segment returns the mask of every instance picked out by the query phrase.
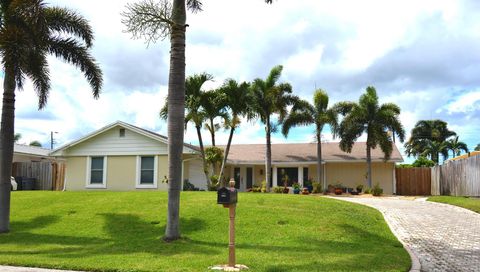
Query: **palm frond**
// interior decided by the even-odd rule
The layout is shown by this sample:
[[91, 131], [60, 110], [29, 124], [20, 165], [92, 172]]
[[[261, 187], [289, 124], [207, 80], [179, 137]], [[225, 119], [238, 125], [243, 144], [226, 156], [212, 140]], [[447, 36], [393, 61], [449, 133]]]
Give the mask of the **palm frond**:
[[47, 60], [47, 57], [45, 53], [40, 51], [34, 50], [30, 50], [28, 57], [28, 62], [23, 64], [22, 70], [32, 81], [34, 89], [39, 99], [38, 108], [41, 109], [46, 105], [48, 97], [50, 86], [50, 77]]
[[287, 116], [289, 117], [285, 118], [282, 124], [282, 134], [286, 137], [287, 137], [289, 132], [292, 127], [297, 126], [307, 126], [315, 122], [312, 115], [307, 112], [300, 112], [296, 111], [298, 112], [292, 112]]
[[92, 47], [93, 35], [93, 31], [88, 22], [85, 18], [75, 12], [65, 8], [53, 7], [49, 7], [45, 9], [45, 16], [47, 23], [49, 29], [53, 31], [59, 32], [59, 34], [72, 34], [79, 38], [83, 40], [88, 48]]
[[265, 81], [266, 88], [272, 88], [276, 83], [279, 79], [281, 75], [283, 68], [283, 66], [282, 65], [278, 65], [274, 67], [273, 67], [270, 72]]
[[187, 0], [186, 6], [187, 4], [187, 9], [191, 11], [192, 13], [196, 13], [204, 10], [202, 8], [203, 5], [201, 1], [197, 0]]
[[48, 51], [53, 54], [57, 57], [62, 59], [78, 67], [84, 74], [92, 89], [94, 97], [98, 98], [100, 93], [101, 87], [103, 82], [102, 73], [98, 65], [85, 47], [84, 47], [75, 40], [70, 38], [65, 39], [60, 37], [51, 37], [48, 43]]

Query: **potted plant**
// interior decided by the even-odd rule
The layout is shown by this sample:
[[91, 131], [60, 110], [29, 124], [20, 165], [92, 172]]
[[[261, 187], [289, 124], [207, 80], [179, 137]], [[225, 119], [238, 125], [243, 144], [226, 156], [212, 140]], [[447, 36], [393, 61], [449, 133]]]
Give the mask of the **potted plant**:
[[308, 189], [308, 192], [311, 193], [312, 193], [314, 188], [313, 183], [311, 178], [308, 178], [308, 179], [304, 181], [303, 187]]
[[345, 187], [339, 182], [337, 182], [334, 186], [334, 193], [337, 195], [341, 195], [344, 191]]
[[300, 192], [300, 184], [298, 182], [294, 182], [293, 185], [292, 184], [294, 194], [299, 194]]
[[356, 189], [357, 193], [361, 193], [363, 189], [364, 185], [362, 184], [358, 184], [356, 187]]
[[304, 187], [302, 191], [302, 195], [309, 195], [310, 194], [309, 189]]

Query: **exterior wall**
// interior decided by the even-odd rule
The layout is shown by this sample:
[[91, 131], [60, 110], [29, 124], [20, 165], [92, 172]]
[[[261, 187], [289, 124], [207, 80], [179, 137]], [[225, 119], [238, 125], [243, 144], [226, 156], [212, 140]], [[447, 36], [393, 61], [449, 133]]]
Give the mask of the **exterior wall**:
[[263, 182], [266, 178], [265, 173], [265, 166], [261, 165], [256, 165], [253, 167], [254, 175], [254, 185], [261, 186], [262, 180]]
[[67, 166], [65, 175], [66, 183], [66, 190], [71, 191], [85, 190], [86, 180], [86, 165], [87, 157], [70, 157], [66, 159]]
[[206, 190], [207, 188], [205, 175], [203, 171], [203, 164], [201, 158], [193, 160], [187, 161], [189, 166], [189, 172], [187, 177], [188, 177], [190, 183], [192, 183], [195, 187]]
[[66, 179], [67, 183], [66, 190], [73, 191], [81, 191], [85, 190], [92, 191], [98, 190], [119, 191], [146, 190], [161, 190], [166, 191], [168, 188], [168, 184], [162, 182], [167, 175], [168, 177], [168, 157], [165, 155], [157, 156], [157, 188], [136, 188], [137, 162], [137, 156], [108, 156], [107, 159], [106, 188], [86, 188], [87, 156], [77, 157], [67, 157]]
[[[348, 187], [355, 188], [359, 184], [367, 185], [365, 175], [367, 171], [367, 166], [365, 162], [351, 163], [326, 163], [326, 178], [327, 184], [334, 184], [339, 182]], [[393, 162], [372, 162], [372, 185], [378, 183], [383, 190], [385, 194], [393, 194], [393, 172], [395, 167]]]

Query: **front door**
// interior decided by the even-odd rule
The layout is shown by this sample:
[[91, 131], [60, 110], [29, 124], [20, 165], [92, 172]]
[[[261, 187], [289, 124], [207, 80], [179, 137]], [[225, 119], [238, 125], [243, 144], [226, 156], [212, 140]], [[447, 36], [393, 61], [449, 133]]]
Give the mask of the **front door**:
[[235, 169], [234, 167], [234, 173], [235, 187], [236, 189], [240, 189], [240, 183], [241, 179], [240, 172], [240, 168], [236, 167]]
[[248, 189], [252, 188], [253, 182], [253, 168], [251, 167], [247, 167], [246, 172], [247, 172], [246, 175], [247, 173], [246, 180], [246, 189]]

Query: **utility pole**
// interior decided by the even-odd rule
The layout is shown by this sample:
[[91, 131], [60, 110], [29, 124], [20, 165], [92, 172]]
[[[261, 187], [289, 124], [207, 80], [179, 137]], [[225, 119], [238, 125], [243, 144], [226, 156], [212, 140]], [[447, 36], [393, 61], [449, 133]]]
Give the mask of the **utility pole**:
[[53, 150], [54, 142], [54, 136], [53, 138], [54, 133], [57, 134], [58, 132], [51, 131], [51, 133], [50, 137], [51, 135], [50, 139], [51, 137], [50, 142], [51, 146], [51, 150]]

